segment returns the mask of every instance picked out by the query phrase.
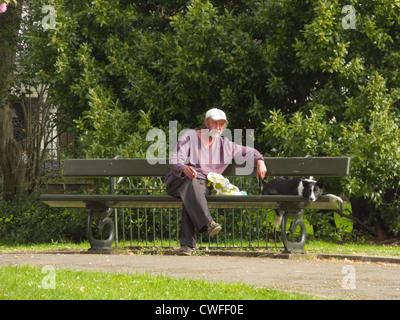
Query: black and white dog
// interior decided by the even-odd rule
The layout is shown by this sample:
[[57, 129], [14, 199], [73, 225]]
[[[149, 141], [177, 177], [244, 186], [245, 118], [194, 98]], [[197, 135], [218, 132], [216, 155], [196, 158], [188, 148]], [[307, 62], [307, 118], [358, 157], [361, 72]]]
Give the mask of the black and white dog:
[[[271, 180], [263, 185], [262, 192], [263, 195], [297, 195], [301, 196], [310, 201], [315, 201], [319, 196], [323, 194], [324, 180], [321, 179], [317, 181], [313, 180], [311, 176], [310, 179], [299, 178], [295, 178], [281, 177], [276, 179]], [[275, 222], [275, 226], [279, 225], [282, 219], [283, 211], [276, 210]]]
[[299, 178], [295, 178], [281, 177], [276, 179], [271, 180], [265, 184], [264, 183], [262, 194], [267, 195], [298, 195], [303, 197], [310, 201], [315, 201], [323, 192], [324, 180], [321, 179], [317, 181], [313, 180], [311, 176], [310, 179]]

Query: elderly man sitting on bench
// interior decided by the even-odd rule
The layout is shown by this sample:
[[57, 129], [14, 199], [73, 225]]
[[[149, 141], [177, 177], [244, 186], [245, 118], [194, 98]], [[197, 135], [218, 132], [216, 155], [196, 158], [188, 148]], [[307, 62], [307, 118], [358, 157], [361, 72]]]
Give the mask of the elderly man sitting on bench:
[[183, 203], [180, 241], [181, 245], [179, 255], [191, 255], [196, 245], [196, 229], [201, 233], [207, 231], [210, 236], [216, 235], [222, 228], [219, 224], [213, 221], [208, 208], [206, 197], [209, 192], [206, 181], [208, 173], [213, 172], [222, 174], [233, 159], [243, 161], [257, 167], [257, 175], [260, 179], [264, 178], [267, 171], [263, 156], [254, 148], [239, 145], [222, 136], [222, 132], [228, 123], [225, 113], [221, 109], [214, 108], [206, 112], [203, 129], [197, 128], [186, 131], [179, 139], [169, 162], [171, 171], [166, 176], [166, 184], [168, 194], [182, 199]]

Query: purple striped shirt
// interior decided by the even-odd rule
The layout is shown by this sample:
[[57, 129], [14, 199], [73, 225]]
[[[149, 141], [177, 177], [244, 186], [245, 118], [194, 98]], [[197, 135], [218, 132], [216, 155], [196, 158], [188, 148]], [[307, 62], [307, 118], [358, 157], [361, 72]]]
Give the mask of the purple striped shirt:
[[227, 167], [234, 159], [238, 164], [246, 163], [246, 166], [251, 166], [252, 173], [258, 159], [264, 159], [260, 152], [253, 148], [239, 145], [231, 141], [227, 138], [223, 136], [216, 138], [209, 147], [203, 145], [199, 136], [196, 131], [197, 129], [187, 130], [179, 139], [171, 156], [170, 154], [169, 165], [171, 170], [166, 176], [166, 183], [173, 176], [184, 179], [183, 169], [187, 166], [192, 166], [197, 172], [197, 179], [207, 179], [207, 174], [211, 172], [222, 174]]

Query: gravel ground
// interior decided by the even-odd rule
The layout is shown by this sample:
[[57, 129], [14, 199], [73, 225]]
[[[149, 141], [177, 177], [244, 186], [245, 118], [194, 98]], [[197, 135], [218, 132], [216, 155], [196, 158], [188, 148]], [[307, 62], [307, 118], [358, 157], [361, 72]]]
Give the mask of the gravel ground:
[[38, 266], [51, 265], [57, 268], [81, 270], [102, 270], [110, 272], [120, 272], [162, 274], [167, 276], [188, 278], [230, 282], [239, 281], [243, 283], [317, 295], [322, 297], [335, 299], [400, 300], [400, 264], [376, 262], [357, 262], [349, 260], [317, 259], [318, 258], [278, 259], [263, 257], [213, 256], [209, 255], [185, 257], [172, 255], [146, 255], [129, 254], [117, 255], [76, 253], [0, 253], [0, 265], [10, 265], [26, 264]]

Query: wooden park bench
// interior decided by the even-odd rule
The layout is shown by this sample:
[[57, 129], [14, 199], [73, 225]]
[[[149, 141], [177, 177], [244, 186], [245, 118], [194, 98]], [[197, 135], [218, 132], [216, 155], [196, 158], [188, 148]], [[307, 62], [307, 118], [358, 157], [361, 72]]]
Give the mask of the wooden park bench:
[[[87, 235], [92, 250], [110, 250], [115, 238], [115, 230], [114, 223], [110, 217], [113, 208], [182, 208], [182, 201], [178, 198], [167, 195], [155, 194], [138, 195], [92, 194], [41, 194], [41, 201], [53, 207], [78, 208], [88, 208]], [[337, 197], [322, 195], [314, 203], [300, 196], [272, 195], [221, 196], [217, 195], [207, 195], [209, 208], [273, 209], [277, 209], [285, 212], [283, 216], [281, 231], [282, 239], [286, 252], [303, 252], [306, 240], [306, 229], [302, 218], [305, 209], [312, 209], [340, 211], [346, 208], [346, 203], [339, 201]], [[164, 177], [166, 173], [170, 171], [168, 164], [160, 162], [152, 165], [145, 159], [69, 159], [64, 162], [63, 176], [92, 178], [97, 177]], [[350, 157], [310, 157], [277, 158], [264, 158], [268, 170], [266, 178], [274, 176], [333, 177], [345, 176], [349, 174]], [[94, 219], [100, 219], [98, 226], [99, 231], [107, 224], [110, 230], [108, 239], [97, 239], [93, 236], [92, 227]], [[291, 222], [290, 233], [300, 226], [300, 237], [295, 241], [290, 240], [286, 233], [286, 223], [290, 218]], [[239, 165], [232, 164], [224, 171], [224, 176], [231, 177], [240, 175]], [[255, 170], [251, 175], [256, 175]]]

